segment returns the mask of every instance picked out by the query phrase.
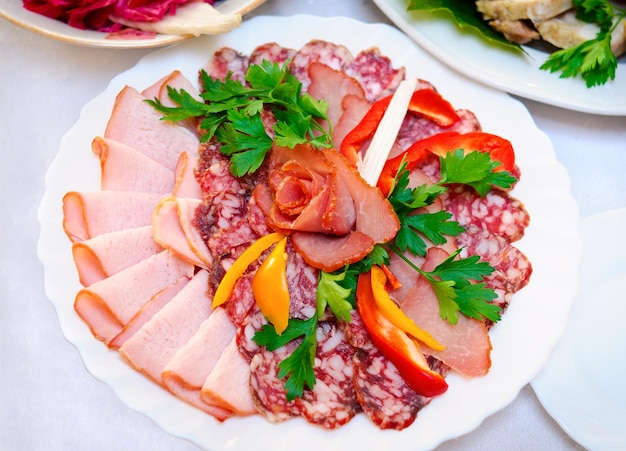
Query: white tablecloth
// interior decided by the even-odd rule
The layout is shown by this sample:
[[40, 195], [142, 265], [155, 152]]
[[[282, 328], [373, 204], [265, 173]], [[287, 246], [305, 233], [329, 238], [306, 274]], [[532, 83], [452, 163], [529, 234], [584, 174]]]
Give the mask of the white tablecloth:
[[[0, 224], [0, 450], [193, 450], [196, 446], [186, 441], [169, 435], [144, 416], [126, 407], [106, 385], [93, 378], [85, 369], [77, 352], [63, 337], [53, 308], [44, 293], [42, 268], [36, 256], [38, 234], [37, 209], [44, 191], [44, 174], [57, 152], [60, 139], [78, 118], [81, 107], [104, 89], [113, 76], [130, 68], [152, 50], [110, 50], [79, 47], [48, 39], [0, 19], [0, 192], [3, 196]], [[573, 194], [579, 203], [582, 218], [597, 212], [626, 206], [626, 192], [623, 173], [626, 166], [626, 118], [597, 116], [569, 111], [522, 99], [538, 126], [551, 137], [559, 160], [566, 166], [571, 177]], [[440, 450], [529, 450], [580, 449], [544, 410], [530, 387], [526, 386], [512, 404], [484, 421], [475, 431], [441, 446]], [[296, 13], [349, 16], [368, 22], [389, 22], [375, 6], [367, 0], [270, 0], [253, 14], [289, 15]]]

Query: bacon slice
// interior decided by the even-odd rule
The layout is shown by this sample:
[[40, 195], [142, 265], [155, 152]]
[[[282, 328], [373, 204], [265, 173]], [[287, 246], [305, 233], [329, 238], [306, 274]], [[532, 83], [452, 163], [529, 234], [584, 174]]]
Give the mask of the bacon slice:
[[333, 69], [324, 64], [317, 62], [312, 62], [308, 68], [308, 73], [311, 82], [307, 92], [316, 99], [324, 99], [328, 104], [327, 114], [333, 130], [336, 127], [343, 112], [342, 100], [347, 95], [353, 95], [365, 99], [365, 94], [360, 84], [354, 79], [346, 75], [345, 72]]
[[367, 234], [355, 231], [343, 236], [335, 236], [324, 234], [304, 232], [296, 232], [291, 235], [293, 245], [299, 254], [304, 258], [306, 262], [312, 266], [327, 272], [331, 272], [341, 268], [345, 265], [359, 261], [370, 253], [375, 243]]
[[144, 226], [105, 233], [81, 242], [74, 243], [72, 247], [73, 258], [76, 266], [81, 284], [87, 286], [106, 278], [143, 260], [163, 250], [161, 246], [154, 241], [151, 226]]
[[370, 236], [375, 243], [384, 243], [394, 238], [399, 228], [399, 221], [390, 203], [382, 194], [378, 188], [368, 185], [360, 176], [335, 150], [325, 149], [324, 154], [330, 161], [336, 165], [338, 178], [344, 182], [354, 202], [356, 213], [356, 230]]
[[336, 148], [341, 148], [341, 144], [348, 133], [357, 126], [362, 119], [369, 110], [371, 105], [365, 98], [357, 95], [348, 94], [343, 97], [341, 104], [342, 110], [342, 114], [337, 124], [333, 129], [332, 133], [333, 142]]
[[146, 102], [146, 98], [135, 89], [127, 86], [117, 96], [110, 119], [105, 130], [104, 137], [116, 140], [134, 148], [148, 156], [171, 170], [175, 168], [181, 152], [186, 151], [195, 155], [199, 144], [199, 138], [186, 128], [170, 122], [161, 120], [162, 115]]
[[[439, 312], [439, 303], [431, 286], [424, 278], [420, 277], [415, 286], [404, 299], [401, 304], [402, 310], [421, 328], [427, 331], [440, 343], [446, 348], [442, 351], [435, 351], [425, 346], [422, 347], [424, 353], [435, 357], [467, 377], [478, 377], [487, 373], [491, 365], [490, 352], [492, 348], [487, 328], [484, 322], [474, 319], [470, 319], [460, 313], [457, 325], [452, 325], [441, 319]], [[430, 248], [427, 253], [426, 260], [422, 268], [428, 272], [433, 269], [449, 255], [439, 248]]]
[[158, 383], [162, 384], [161, 374], [167, 364], [181, 347], [197, 332], [201, 324], [211, 315], [211, 296], [207, 295], [208, 272], [201, 269], [180, 292], [120, 347], [119, 351], [123, 358], [132, 366]]
[[160, 194], [171, 193], [174, 186], [174, 172], [151, 158], [131, 147], [111, 139], [96, 137], [92, 143], [92, 151], [100, 158], [101, 170], [101, 190], [132, 191]]
[[74, 307], [79, 316], [85, 321], [90, 328], [95, 337], [108, 344], [133, 318], [150, 299], [159, 292], [183, 277], [191, 277], [193, 273], [193, 266], [179, 258], [169, 251], [165, 250], [134, 265], [110, 277], [81, 290], [76, 295]]
[[201, 200], [197, 199], [178, 198], [171, 196], [161, 199], [154, 212], [153, 225], [154, 240], [162, 246], [171, 250], [191, 263], [204, 268], [210, 268], [212, 263], [212, 256], [198, 228], [194, 226], [195, 209], [201, 204]]
[[204, 383], [229, 344], [235, 338], [235, 326], [230, 320], [223, 308], [217, 308], [211, 314], [200, 326], [197, 332], [179, 349], [171, 360], [165, 366], [161, 376], [164, 386], [178, 397], [223, 421], [232, 414], [233, 409], [220, 407], [218, 403], [206, 402], [200, 397], [200, 392]]
[[155, 194], [125, 191], [109, 191], [83, 192], [69, 191], [63, 198], [63, 229], [72, 242], [82, 241], [104, 233], [149, 225], [151, 224], [153, 211], [158, 202], [160, 196]]

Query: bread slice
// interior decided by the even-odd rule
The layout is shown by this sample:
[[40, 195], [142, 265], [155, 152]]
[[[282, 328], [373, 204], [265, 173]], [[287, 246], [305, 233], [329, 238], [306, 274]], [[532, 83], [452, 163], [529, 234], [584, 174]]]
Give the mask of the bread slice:
[[486, 20], [491, 20], [510, 21], [528, 19], [535, 21], [545, 20], [556, 16], [572, 8], [573, 6], [572, 0], [476, 0], [477, 10], [482, 13]]

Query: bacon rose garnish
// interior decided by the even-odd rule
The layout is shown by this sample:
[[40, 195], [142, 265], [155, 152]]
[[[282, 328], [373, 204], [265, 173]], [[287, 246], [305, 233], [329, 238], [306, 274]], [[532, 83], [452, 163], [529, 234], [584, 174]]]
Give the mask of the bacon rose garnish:
[[399, 221], [390, 204], [378, 188], [368, 185], [353, 168], [333, 149], [318, 150], [308, 144], [291, 148], [274, 146], [269, 161], [269, 177], [267, 185], [258, 185], [254, 191], [255, 200], [265, 212], [268, 224], [272, 229], [291, 235], [293, 245], [309, 264], [324, 271], [330, 272], [362, 259], [371, 252], [375, 244], [387, 242], [395, 236], [399, 228]]

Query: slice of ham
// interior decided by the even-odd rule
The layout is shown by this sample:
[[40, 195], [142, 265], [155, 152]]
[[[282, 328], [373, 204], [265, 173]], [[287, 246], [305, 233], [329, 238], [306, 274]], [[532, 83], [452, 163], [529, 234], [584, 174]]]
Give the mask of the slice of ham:
[[162, 373], [162, 380], [167, 389], [180, 398], [221, 420], [225, 419], [232, 415], [232, 409], [220, 407], [202, 400], [200, 395], [200, 391], [205, 381], [222, 355], [224, 350], [235, 337], [236, 328], [223, 308], [220, 307], [214, 310], [208, 318], [201, 325], [198, 331], [190, 338], [188, 342], [179, 349], [171, 360], [166, 365]]
[[151, 318], [176, 296], [189, 281], [190, 277], [184, 277], [170, 285], [153, 296], [139, 311], [122, 329], [120, 333], [109, 342], [108, 346], [113, 349], [118, 349]]
[[333, 129], [332, 134], [333, 142], [336, 148], [341, 148], [341, 144], [348, 133], [355, 128], [370, 109], [371, 105], [365, 98], [358, 95], [348, 94], [343, 97], [341, 104], [342, 108], [342, 113], [336, 125]]
[[77, 313], [89, 326], [94, 336], [108, 344], [139, 311], [156, 294], [183, 277], [192, 277], [194, 267], [167, 250], [164, 250], [118, 273], [79, 291], [76, 296], [74, 306]]
[[324, 99], [328, 104], [327, 115], [333, 130], [338, 123], [343, 111], [342, 99], [347, 95], [353, 95], [365, 99], [365, 94], [360, 84], [354, 79], [346, 75], [343, 71], [335, 70], [324, 64], [317, 62], [312, 62], [308, 68], [308, 72], [311, 83], [308, 88], [308, 92], [314, 99]]
[[174, 172], [151, 158], [131, 147], [111, 139], [96, 137], [92, 143], [92, 151], [100, 158], [101, 172], [101, 190], [132, 191], [160, 194], [170, 194], [174, 186]]
[[72, 249], [73, 258], [76, 266], [81, 284], [87, 286], [106, 278], [143, 260], [163, 250], [161, 246], [153, 240], [151, 225], [104, 233], [89, 239], [73, 244]]
[[249, 362], [242, 357], [238, 350], [236, 339], [234, 337], [225, 349], [216, 365], [208, 376], [202, 388], [200, 393], [203, 400], [208, 403], [218, 405], [233, 411], [236, 415], [250, 415], [256, 413], [251, 392], [249, 388], [251, 371]]
[[[442, 319], [439, 313], [439, 302], [430, 284], [421, 276], [415, 286], [404, 299], [401, 305], [402, 310], [421, 328], [427, 331], [441, 344], [446, 348], [442, 351], [436, 351], [424, 346], [422, 348], [425, 354], [433, 356], [460, 373], [469, 377], [478, 377], [487, 373], [491, 365], [490, 352], [492, 348], [487, 328], [484, 322], [459, 314], [458, 322], [455, 326]], [[428, 250], [424, 264], [422, 268], [426, 271], [431, 271], [440, 263], [448, 257], [448, 253], [438, 248], [433, 247]]]
[[155, 194], [126, 191], [109, 191], [83, 192], [69, 191], [63, 198], [63, 229], [72, 242], [82, 241], [104, 233], [149, 225], [151, 224], [153, 211], [159, 200], [160, 196]]
[[137, 90], [127, 86], [117, 96], [110, 119], [105, 130], [104, 137], [116, 140], [134, 148], [170, 169], [174, 170], [181, 152], [186, 151], [195, 155], [199, 144], [199, 138], [186, 128], [168, 121], [161, 120], [162, 114], [155, 110]]
[[[201, 100], [200, 94], [197, 88], [178, 70], [174, 70], [169, 74], [163, 77], [152, 85], [142, 91], [141, 94], [148, 99], [158, 99], [164, 106], [171, 107], [180, 106], [170, 98], [168, 92], [168, 87], [172, 88], [179, 91], [183, 90], [188, 93], [197, 100]], [[192, 119], [178, 122], [178, 124], [183, 126], [191, 131], [195, 134], [197, 131], [196, 122]]]
[[202, 202], [198, 199], [179, 198], [172, 196], [167, 196], [160, 201], [155, 210], [153, 220], [153, 232], [154, 240], [162, 246], [171, 250], [181, 257], [193, 264], [205, 268], [210, 268], [213, 260], [210, 252], [198, 228], [194, 226], [196, 209]]
[[198, 162], [197, 158], [192, 157], [186, 152], [182, 152], [179, 157], [174, 173], [175, 173], [175, 183], [171, 194], [176, 197], [202, 199], [202, 190], [196, 178], [197, 162]]
[[324, 149], [324, 155], [336, 166], [338, 178], [344, 182], [354, 202], [355, 209], [357, 213], [356, 220], [356, 230], [370, 236], [375, 243], [384, 243], [394, 238], [399, 228], [399, 221], [390, 203], [382, 194], [378, 188], [370, 186], [362, 179], [357, 171], [351, 167], [340, 154], [331, 149]]
[[166, 365], [175, 355], [178, 350], [197, 332], [201, 324], [211, 315], [211, 296], [207, 294], [208, 274], [207, 270], [200, 270], [182, 290], [120, 347], [119, 351], [123, 358], [132, 366], [158, 383], [162, 384], [162, 373]]

